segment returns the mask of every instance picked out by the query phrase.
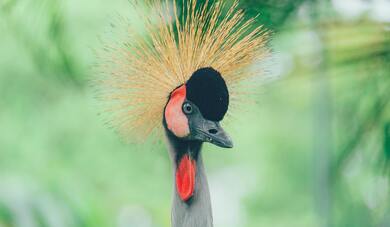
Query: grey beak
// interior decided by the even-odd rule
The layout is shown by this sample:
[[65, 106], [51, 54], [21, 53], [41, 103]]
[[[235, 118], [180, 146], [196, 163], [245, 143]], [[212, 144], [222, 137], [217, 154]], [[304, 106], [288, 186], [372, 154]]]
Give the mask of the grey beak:
[[199, 118], [194, 122], [192, 122], [192, 127], [191, 127], [193, 131], [192, 133], [194, 138], [205, 142], [209, 142], [220, 147], [227, 148], [231, 148], [233, 147], [233, 143], [231, 139], [223, 129], [220, 125], [220, 123], [204, 119], [205, 118]]

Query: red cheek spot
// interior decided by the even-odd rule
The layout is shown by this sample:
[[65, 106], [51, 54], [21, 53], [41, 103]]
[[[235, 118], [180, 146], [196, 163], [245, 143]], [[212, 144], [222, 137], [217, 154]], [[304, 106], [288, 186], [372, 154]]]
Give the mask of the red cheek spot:
[[187, 118], [183, 112], [182, 110], [182, 106], [185, 100], [186, 94], [186, 89], [185, 85], [182, 85], [182, 86], [178, 88], [174, 91], [172, 93], [169, 101], [165, 109], [165, 119], [167, 124], [167, 128], [175, 135], [178, 137], [186, 137], [190, 132]]

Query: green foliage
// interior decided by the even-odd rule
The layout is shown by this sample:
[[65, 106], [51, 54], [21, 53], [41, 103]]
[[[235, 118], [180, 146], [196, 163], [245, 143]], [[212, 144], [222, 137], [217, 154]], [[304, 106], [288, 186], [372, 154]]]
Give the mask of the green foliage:
[[255, 16], [259, 15], [259, 24], [264, 25], [272, 30], [279, 30], [289, 19], [294, 18], [299, 8], [306, 0], [287, 1], [283, 0], [242, 0], [241, 3], [242, 8], [246, 11], [249, 16]]

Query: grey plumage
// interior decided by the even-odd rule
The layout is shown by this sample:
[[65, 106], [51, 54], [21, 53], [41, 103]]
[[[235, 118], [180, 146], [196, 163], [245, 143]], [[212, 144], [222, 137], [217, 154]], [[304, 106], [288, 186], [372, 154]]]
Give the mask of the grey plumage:
[[194, 194], [190, 200], [186, 202], [182, 201], [179, 196], [175, 186], [173, 192], [173, 198], [171, 218], [172, 223], [172, 227], [212, 227], [213, 225], [212, 211], [208, 184], [206, 176], [201, 152], [202, 142], [195, 141], [180, 141], [172, 136], [167, 135], [170, 155], [173, 165], [173, 175], [177, 167], [177, 157], [179, 153], [188, 152], [193, 154], [197, 159], [196, 163], [197, 166], [195, 186]]

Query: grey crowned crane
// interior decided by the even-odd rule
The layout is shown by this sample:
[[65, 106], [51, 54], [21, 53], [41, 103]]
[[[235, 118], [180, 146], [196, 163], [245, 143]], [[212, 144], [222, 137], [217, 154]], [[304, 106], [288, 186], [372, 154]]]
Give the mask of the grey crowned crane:
[[[220, 124], [228, 110], [229, 104], [240, 104], [240, 100], [249, 99], [249, 83], [243, 83], [263, 74], [260, 68], [250, 66], [262, 60], [268, 53], [266, 46], [267, 34], [261, 27], [256, 27], [254, 18], [245, 20], [243, 11], [238, 9], [237, 0], [230, 5], [220, 1], [211, 3], [207, 0], [202, 4], [194, 0], [182, 0], [179, 5], [168, 1], [149, 0], [144, 3], [137, 1], [131, 2], [144, 23], [145, 32], [143, 36], [138, 34], [132, 22], [126, 22], [125, 26], [112, 26], [126, 35], [120, 39], [106, 41], [103, 53], [99, 54], [101, 75], [96, 81], [100, 97], [106, 105], [110, 122], [120, 134], [127, 138], [146, 138], [151, 135], [156, 136], [165, 134], [173, 167], [174, 187], [171, 219], [173, 227], [209, 227], [213, 225], [210, 195], [201, 151], [203, 142], [208, 142], [224, 148], [234, 147], [232, 141], [222, 128]], [[145, 8], [152, 10], [143, 14]]]

